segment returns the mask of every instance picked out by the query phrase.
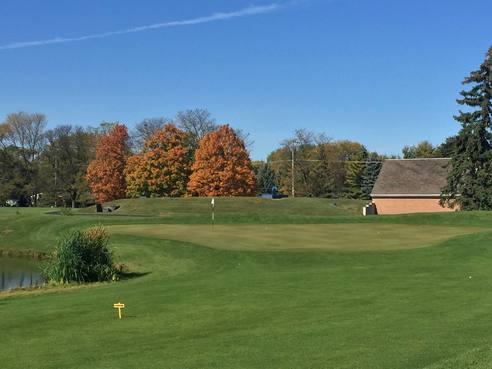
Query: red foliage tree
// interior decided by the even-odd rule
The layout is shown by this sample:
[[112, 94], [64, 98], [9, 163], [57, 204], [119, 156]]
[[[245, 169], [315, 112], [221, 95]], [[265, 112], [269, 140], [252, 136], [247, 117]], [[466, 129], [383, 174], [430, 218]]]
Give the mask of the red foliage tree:
[[254, 195], [255, 189], [255, 178], [250, 158], [243, 141], [238, 136], [233, 129], [226, 125], [219, 127], [216, 131], [209, 133], [200, 141], [199, 146], [195, 153], [195, 162], [192, 167], [193, 172], [188, 183], [188, 190], [191, 195], [206, 196], [247, 196]]
[[191, 155], [187, 143], [188, 137], [186, 133], [172, 124], [166, 124], [163, 129], [159, 130], [145, 142], [142, 154], [133, 156], [129, 160], [125, 173], [127, 182], [127, 194], [132, 197], [136, 197], [141, 195], [150, 196], [164, 196], [177, 197], [186, 194], [187, 185], [191, 171]]
[[88, 165], [86, 178], [93, 194], [98, 203], [102, 203], [125, 197], [126, 185], [124, 171], [129, 152], [128, 141], [129, 138], [126, 126], [122, 124], [117, 124], [112, 128], [99, 138], [96, 149], [96, 158]]

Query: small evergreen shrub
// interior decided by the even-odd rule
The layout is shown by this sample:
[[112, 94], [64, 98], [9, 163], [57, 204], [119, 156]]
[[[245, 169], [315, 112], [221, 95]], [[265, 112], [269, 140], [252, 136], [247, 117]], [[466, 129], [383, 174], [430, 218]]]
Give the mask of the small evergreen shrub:
[[67, 283], [74, 282], [81, 283], [114, 280], [118, 279], [118, 271], [113, 261], [113, 255], [111, 251], [108, 247], [109, 237], [105, 229], [101, 226], [96, 226], [83, 231], [79, 230], [70, 231], [59, 243], [53, 253], [51, 260], [44, 269], [45, 280], [55, 283]]

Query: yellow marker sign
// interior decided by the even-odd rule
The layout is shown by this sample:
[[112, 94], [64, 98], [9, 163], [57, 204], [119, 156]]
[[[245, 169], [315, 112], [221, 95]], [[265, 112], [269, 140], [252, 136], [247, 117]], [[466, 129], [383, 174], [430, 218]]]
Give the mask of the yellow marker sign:
[[126, 307], [125, 306], [123, 303], [116, 303], [115, 305], [114, 303], [114, 308], [118, 309], [118, 314], [120, 320], [122, 317], [122, 309]]

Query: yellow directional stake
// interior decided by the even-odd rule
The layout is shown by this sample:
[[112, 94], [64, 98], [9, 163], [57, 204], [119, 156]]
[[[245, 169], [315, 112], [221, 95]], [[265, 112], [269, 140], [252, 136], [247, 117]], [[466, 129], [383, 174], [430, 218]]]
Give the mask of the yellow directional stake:
[[124, 304], [119, 302], [119, 303], [114, 304], [114, 308], [118, 309], [118, 314], [120, 320], [122, 317], [122, 309], [126, 307], [125, 306]]

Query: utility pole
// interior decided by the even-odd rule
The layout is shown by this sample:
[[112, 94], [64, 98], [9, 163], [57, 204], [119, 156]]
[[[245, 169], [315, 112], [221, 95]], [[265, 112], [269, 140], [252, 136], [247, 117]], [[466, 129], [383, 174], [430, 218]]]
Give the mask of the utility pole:
[[292, 197], [295, 198], [295, 155], [294, 146], [290, 146], [292, 156], [291, 165], [291, 189]]
[[[291, 195], [294, 199], [295, 195], [295, 151], [297, 147], [299, 147], [300, 143], [298, 139], [296, 138], [292, 138], [294, 139], [284, 140], [281, 144], [286, 148], [288, 148], [291, 152]], [[287, 159], [285, 160], [281, 160], [287, 162], [289, 160]]]

